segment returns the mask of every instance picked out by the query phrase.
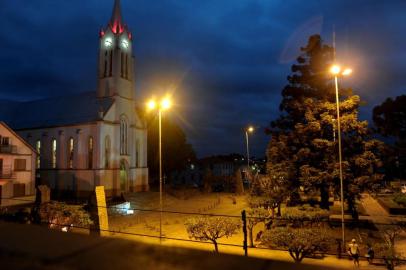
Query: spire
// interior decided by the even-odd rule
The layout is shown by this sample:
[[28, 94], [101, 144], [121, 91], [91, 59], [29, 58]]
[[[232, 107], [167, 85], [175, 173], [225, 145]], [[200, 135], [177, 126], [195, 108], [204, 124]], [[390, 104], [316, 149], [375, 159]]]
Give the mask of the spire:
[[124, 30], [124, 25], [122, 21], [121, 10], [120, 4], [120, 0], [115, 0], [113, 10], [112, 16], [110, 21], [110, 25], [112, 32], [116, 34], [118, 33], [122, 33]]

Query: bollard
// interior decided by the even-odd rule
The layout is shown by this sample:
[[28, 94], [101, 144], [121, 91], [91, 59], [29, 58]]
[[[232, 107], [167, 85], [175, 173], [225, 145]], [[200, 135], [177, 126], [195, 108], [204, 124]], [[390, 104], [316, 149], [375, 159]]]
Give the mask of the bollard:
[[243, 243], [244, 255], [247, 256], [248, 256], [248, 252], [247, 237], [247, 225], [246, 216], [246, 212], [244, 209], [242, 212], [243, 231], [244, 238]]

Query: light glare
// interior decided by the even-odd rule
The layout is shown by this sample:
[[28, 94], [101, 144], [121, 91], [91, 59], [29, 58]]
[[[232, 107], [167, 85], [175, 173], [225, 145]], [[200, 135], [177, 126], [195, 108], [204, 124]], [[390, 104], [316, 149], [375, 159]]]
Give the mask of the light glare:
[[347, 76], [351, 74], [352, 73], [352, 69], [350, 68], [346, 68], [342, 73], [342, 75]]
[[330, 68], [330, 72], [335, 75], [339, 74], [341, 70], [340, 66], [336, 65], [334, 65]]
[[156, 104], [154, 100], [150, 100], [147, 104], [147, 106], [149, 110], [153, 110], [156, 106]]
[[164, 109], [169, 109], [171, 106], [171, 102], [168, 98], [164, 98], [161, 102], [161, 108]]
[[247, 130], [249, 131], [247, 132], [253, 132], [254, 130], [255, 129], [251, 126], [250, 127], [249, 126]]

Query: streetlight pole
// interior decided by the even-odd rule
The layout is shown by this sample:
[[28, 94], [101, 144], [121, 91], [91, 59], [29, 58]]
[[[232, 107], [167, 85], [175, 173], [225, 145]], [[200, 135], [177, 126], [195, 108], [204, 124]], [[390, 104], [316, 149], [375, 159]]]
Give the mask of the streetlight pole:
[[347, 68], [343, 71], [341, 71], [341, 67], [337, 65], [333, 65], [330, 69], [330, 71], [334, 76], [335, 87], [336, 97], [337, 121], [338, 144], [339, 160], [339, 167], [340, 189], [341, 211], [342, 234], [342, 247], [345, 248], [345, 230], [344, 207], [344, 192], [343, 184], [342, 161], [342, 155], [341, 132], [340, 114], [339, 103], [339, 98], [338, 77], [339, 75], [346, 76], [352, 74], [352, 69]]
[[162, 223], [163, 201], [163, 187], [162, 166], [162, 112], [167, 109], [171, 108], [171, 102], [169, 98], [165, 96], [165, 98], [161, 100], [160, 104], [157, 105], [155, 101], [154, 100], [150, 100], [147, 104], [149, 110], [153, 110], [157, 107], [158, 111], [159, 139], [159, 200], [160, 216], [159, 235], [160, 243], [162, 243]]
[[344, 196], [343, 185], [342, 164], [342, 155], [341, 136], [341, 132], [340, 115], [339, 104], [338, 83], [338, 79], [337, 75], [334, 76], [335, 82], [336, 96], [337, 118], [337, 128], [338, 138], [339, 166], [339, 172], [340, 184], [341, 206], [341, 212], [342, 234], [342, 247], [345, 248], [345, 234], [344, 203]]
[[249, 133], [252, 133], [254, 131], [254, 127], [250, 126], [249, 127], [245, 129], [246, 143], [247, 159], [247, 166], [246, 177], [248, 181], [250, 167], [250, 163], [249, 146]]
[[246, 144], [247, 160], [247, 173], [249, 168], [250, 165], [249, 162], [250, 164], [249, 159], [249, 141], [248, 130], [245, 131], [246, 139]]
[[158, 111], [159, 117], [159, 179], [160, 189], [159, 187], [160, 195], [160, 245], [162, 242], [162, 211], [163, 209], [162, 194], [163, 189], [162, 184], [162, 112], [160, 107]]

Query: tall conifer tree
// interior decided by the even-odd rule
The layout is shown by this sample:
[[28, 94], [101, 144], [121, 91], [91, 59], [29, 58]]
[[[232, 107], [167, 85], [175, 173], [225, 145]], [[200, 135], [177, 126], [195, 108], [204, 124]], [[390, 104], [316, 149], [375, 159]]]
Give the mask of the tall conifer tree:
[[[288, 84], [283, 88], [280, 108], [281, 114], [278, 119], [272, 121], [269, 130], [271, 137], [267, 150], [269, 174], [284, 178], [286, 186], [291, 190], [290, 202], [294, 204], [299, 198], [298, 194], [300, 188], [307, 194], [318, 192], [321, 198], [320, 206], [328, 209], [329, 190], [333, 189], [336, 195], [339, 195], [339, 177], [337, 151], [335, 90], [332, 76], [328, 71], [333, 62], [334, 49], [324, 43], [319, 35], [314, 35], [309, 38], [307, 46], [300, 49], [302, 53], [297, 59], [297, 63], [291, 67], [292, 74], [287, 78]], [[340, 88], [340, 104], [343, 156], [343, 168], [345, 197], [351, 211], [356, 215], [355, 200], [362, 191], [374, 188], [382, 176], [376, 173], [376, 169], [381, 165], [377, 154], [382, 146], [381, 142], [369, 139], [369, 130], [367, 121], [358, 121], [358, 111], [361, 101], [359, 96], [353, 94], [350, 88]]]

